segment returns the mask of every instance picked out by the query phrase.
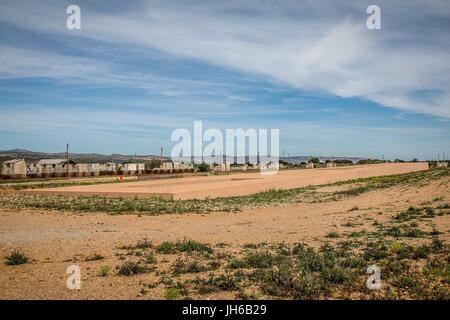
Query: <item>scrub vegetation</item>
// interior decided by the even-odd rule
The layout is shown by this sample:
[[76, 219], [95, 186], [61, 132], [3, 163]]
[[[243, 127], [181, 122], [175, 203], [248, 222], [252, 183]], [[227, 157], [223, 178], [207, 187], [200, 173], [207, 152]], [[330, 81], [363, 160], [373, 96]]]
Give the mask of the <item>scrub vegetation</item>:
[[[105, 212], [111, 214], [119, 214], [130, 213], [154, 215], [167, 214], [198, 213], [225, 212], [237, 212], [250, 208], [270, 206], [276, 206], [306, 202], [316, 202], [333, 201], [358, 195], [374, 190], [409, 184], [421, 185], [429, 183], [435, 180], [450, 176], [450, 169], [444, 168], [398, 175], [375, 177], [346, 181], [324, 186], [318, 186], [284, 190], [270, 190], [251, 195], [199, 200], [168, 200], [160, 198], [150, 198], [146, 199], [138, 198], [118, 198], [103, 196], [69, 196], [31, 195], [16, 193], [0, 193], [0, 206], [7, 208], [20, 209], [24, 208], [83, 212]], [[330, 192], [320, 190], [328, 186], [340, 187], [345, 190]]]
[[[211, 250], [202, 250], [183, 251], [181, 246], [175, 245], [170, 253], [149, 249], [160, 263], [146, 263], [140, 255], [126, 254], [129, 260], [118, 267], [118, 275], [133, 276], [149, 272], [160, 279], [157, 283], [152, 282], [146, 283], [145, 276], [141, 278], [142, 286], [141, 294], [145, 296], [153, 290], [165, 290], [167, 299], [207, 298], [213, 294], [227, 293], [239, 299], [409, 299], [450, 299], [450, 246], [436, 236], [420, 245], [410, 245], [396, 239], [379, 239], [365, 242], [351, 241], [347, 238], [334, 243], [324, 242], [317, 248], [303, 244], [265, 243], [241, 246], [238, 251], [228, 252], [223, 250], [223, 246], [214, 247], [191, 240], [183, 240], [187, 243], [194, 242], [204, 248], [211, 248]], [[380, 290], [368, 290], [367, 285], [368, 274], [366, 268], [371, 265], [380, 266], [382, 286]], [[171, 259], [162, 259], [169, 254]], [[161, 248], [162, 243], [155, 248]]]

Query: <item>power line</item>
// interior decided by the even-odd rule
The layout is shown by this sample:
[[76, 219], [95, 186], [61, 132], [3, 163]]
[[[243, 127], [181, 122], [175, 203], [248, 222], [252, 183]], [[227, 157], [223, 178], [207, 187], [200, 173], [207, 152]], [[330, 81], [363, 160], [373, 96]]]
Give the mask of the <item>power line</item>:
[[70, 144], [66, 143], [66, 166], [67, 176], [69, 176], [69, 145]]

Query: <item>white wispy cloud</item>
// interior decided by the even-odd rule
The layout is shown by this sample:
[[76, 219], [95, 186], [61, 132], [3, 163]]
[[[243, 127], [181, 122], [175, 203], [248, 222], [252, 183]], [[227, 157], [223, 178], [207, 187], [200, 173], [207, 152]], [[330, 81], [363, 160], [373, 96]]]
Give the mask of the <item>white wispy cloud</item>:
[[[29, 4], [6, 1], [0, 5], [2, 22], [59, 36], [82, 46], [81, 38], [105, 42], [114, 45], [129, 45], [145, 54], [145, 50], [156, 49], [179, 57], [188, 58], [263, 76], [305, 90], [317, 91], [344, 97], [359, 97], [408, 112], [417, 112], [450, 118], [450, 86], [450, 61], [449, 42], [445, 37], [449, 30], [450, 4], [446, 0], [429, 2], [419, 1], [395, 2], [381, 1], [383, 30], [371, 31], [365, 27], [367, 2], [363, 1], [327, 2], [309, 1], [254, 1], [203, 2], [193, 1], [182, 2], [146, 1], [121, 11], [105, 10], [101, 4], [81, 3], [82, 13], [82, 31], [67, 31], [64, 26], [64, 3], [52, 1]], [[113, 73], [105, 77], [112, 81], [120, 82], [121, 78], [113, 68], [103, 70], [102, 65], [90, 70], [91, 64], [75, 59], [73, 69], [66, 69], [55, 59], [56, 63], [50, 64], [48, 71], [40, 58], [25, 58], [20, 53], [10, 59], [11, 50], [1, 56], [6, 63], [0, 70], [2, 74], [20, 76], [44, 74], [64, 77], [71, 72], [101, 79], [104, 74]], [[151, 81], [138, 74], [127, 74], [122, 81], [142, 85]], [[425, 99], [420, 95], [424, 91], [434, 92], [432, 96]], [[181, 92], [166, 90], [167, 95], [175, 95]]]
[[109, 71], [105, 64], [101, 64], [96, 60], [79, 57], [67, 56], [42, 50], [34, 50], [6, 45], [0, 45], [0, 60], [4, 62], [0, 67], [0, 78], [4, 79], [13, 78], [31, 78], [40, 77], [70, 81], [76, 78], [85, 81], [108, 81], [107, 75]]

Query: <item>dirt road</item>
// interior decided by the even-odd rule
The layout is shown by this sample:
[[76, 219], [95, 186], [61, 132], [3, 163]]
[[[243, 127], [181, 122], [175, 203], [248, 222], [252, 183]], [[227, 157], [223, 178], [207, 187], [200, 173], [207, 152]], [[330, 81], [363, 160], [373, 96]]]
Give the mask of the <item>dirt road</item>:
[[[143, 284], [161, 280], [154, 274], [127, 277], [112, 275], [102, 278], [98, 274], [101, 265], [108, 265], [114, 267], [122, 263], [117, 253], [117, 248], [129, 245], [146, 238], [156, 244], [166, 241], [175, 241], [187, 238], [215, 245], [225, 243], [227, 250], [237, 250], [238, 246], [249, 243], [293, 243], [302, 242], [314, 245], [320, 244], [331, 231], [343, 234], [360, 230], [375, 230], [374, 222], [383, 223], [397, 213], [410, 207], [437, 206], [450, 202], [450, 181], [445, 179], [422, 186], [407, 185], [372, 191], [356, 196], [336, 201], [329, 201], [253, 209], [237, 213], [214, 213], [205, 215], [195, 214], [151, 216], [92, 214], [78, 214], [62, 212], [31, 210], [10, 210], [0, 209], [0, 254], [3, 258], [13, 250], [20, 249], [32, 260], [28, 264], [15, 266], [0, 265], [0, 299], [33, 298], [45, 299], [52, 298], [105, 298], [128, 299], [143, 298], [147, 299], [164, 298], [164, 287], [157, 287], [144, 296], [139, 294]], [[66, 268], [72, 264], [78, 264], [82, 269], [83, 290], [68, 290], [66, 286]], [[431, 219], [436, 229], [442, 233], [441, 239], [449, 241], [450, 221], [448, 214]], [[103, 256], [101, 261], [86, 261], [86, 258], [96, 254]], [[229, 293], [223, 292], [216, 296], [212, 294], [209, 298], [230, 298]], [[341, 187], [323, 187], [321, 192], [334, 192]], [[411, 239], [411, 241], [423, 241], [420, 239]], [[174, 262], [168, 258], [168, 265]], [[158, 259], [164, 263], [165, 257]], [[423, 226], [431, 230], [431, 226]]]
[[152, 181], [133, 182], [124, 184], [105, 184], [28, 190], [22, 191], [30, 194], [53, 195], [57, 194], [70, 195], [90, 195], [95, 194], [125, 197], [140, 197], [159, 196], [170, 199], [200, 199], [231, 196], [246, 195], [273, 189], [283, 189], [298, 188], [310, 185], [318, 185], [353, 179], [384, 175], [399, 174], [429, 169], [427, 163], [387, 163], [385, 164], [363, 165], [343, 167], [281, 171], [275, 175], [262, 175], [258, 173], [247, 173], [219, 176], [193, 177]]

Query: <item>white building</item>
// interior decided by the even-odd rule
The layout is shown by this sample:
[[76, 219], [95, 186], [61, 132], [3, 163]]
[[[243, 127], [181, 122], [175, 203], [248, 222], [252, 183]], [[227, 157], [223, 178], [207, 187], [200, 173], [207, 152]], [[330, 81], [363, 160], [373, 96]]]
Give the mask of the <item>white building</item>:
[[143, 174], [145, 170], [145, 163], [125, 163], [120, 166], [120, 171], [121, 171], [125, 174], [131, 174], [129, 175], [138, 174]]
[[107, 162], [109, 163], [104, 163], [100, 164], [99, 168], [100, 172], [100, 174], [113, 174], [117, 172], [118, 166], [117, 164], [112, 162]]
[[85, 177], [94, 176], [98, 176], [100, 173], [100, 164], [96, 163], [90, 163], [88, 164], [79, 164], [77, 165], [78, 169], [78, 175], [81, 176], [87, 176]]
[[43, 159], [38, 162], [39, 172], [40, 176], [48, 176], [53, 177], [51, 176], [59, 177], [67, 175], [78, 175], [78, 167], [74, 161], [69, 160], [69, 162], [65, 159]]
[[3, 162], [2, 167], [2, 172], [1, 170], [2, 177], [7, 178], [26, 178], [27, 171], [25, 159], [14, 159], [7, 161]]
[[448, 167], [448, 162], [446, 161], [441, 161], [436, 163], [436, 167]]

